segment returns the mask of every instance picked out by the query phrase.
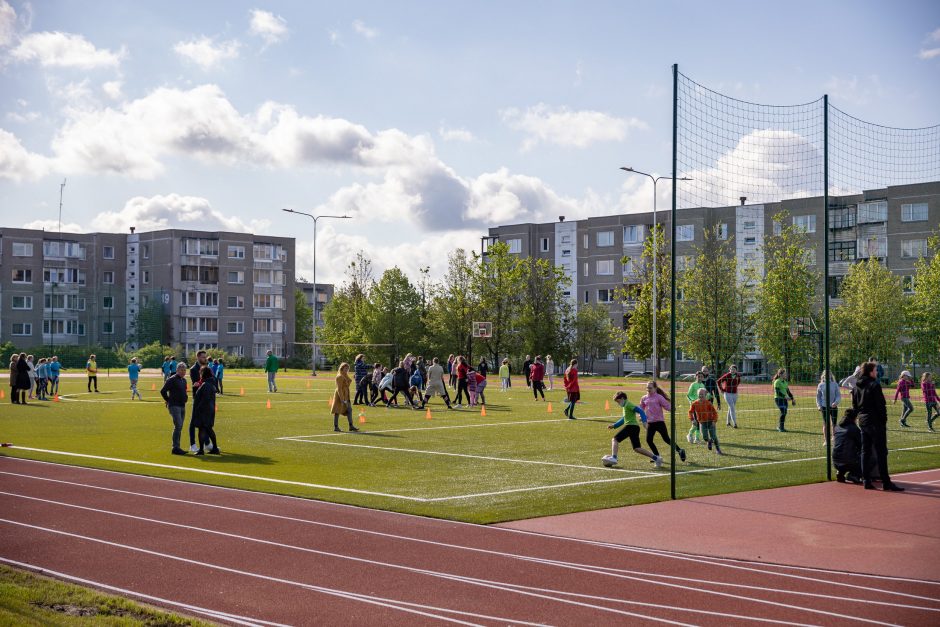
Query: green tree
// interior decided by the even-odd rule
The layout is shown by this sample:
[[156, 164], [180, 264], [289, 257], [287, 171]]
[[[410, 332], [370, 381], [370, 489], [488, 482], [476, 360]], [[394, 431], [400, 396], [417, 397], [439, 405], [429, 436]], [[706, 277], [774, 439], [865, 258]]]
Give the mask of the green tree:
[[169, 317], [165, 315], [163, 305], [160, 298], [161, 294], [155, 292], [146, 304], [141, 304], [134, 318], [132, 325], [134, 329], [133, 341], [139, 346], [143, 346], [155, 343], [162, 343], [167, 336], [167, 328], [169, 321]]
[[462, 249], [457, 249], [448, 259], [448, 269], [443, 281], [430, 289], [430, 294], [426, 324], [427, 339], [432, 353], [443, 359], [450, 353], [471, 355], [472, 351], [472, 323], [479, 304], [473, 285], [476, 261]]
[[940, 292], [940, 235], [935, 235], [928, 240], [928, 256], [919, 258], [915, 264], [915, 273], [912, 279], [913, 285], [909, 286], [913, 292], [908, 298], [907, 315], [911, 354], [916, 363], [940, 367]]
[[313, 307], [308, 304], [305, 296], [302, 290], [295, 290], [295, 342], [294, 357], [299, 360], [310, 362], [312, 355], [312, 348], [310, 344], [312, 340]]
[[588, 372], [593, 371], [594, 360], [596, 356], [600, 354], [606, 357], [617, 344], [618, 336], [617, 330], [610, 319], [610, 312], [607, 306], [600, 304], [588, 304], [579, 306], [574, 322], [574, 334], [573, 343], [580, 361]]
[[[791, 324], [796, 317], [811, 317], [820, 275], [807, 260], [808, 239], [804, 233], [792, 226], [781, 228], [780, 234], [765, 238], [764, 251], [765, 261], [764, 276], [757, 289], [756, 330], [757, 347], [769, 361], [783, 366], [792, 374], [794, 364], [806, 360], [815, 348], [812, 342], [806, 338], [792, 339], [790, 333]], [[786, 215], [777, 215], [776, 219], [782, 222]]]
[[[657, 350], [660, 359], [668, 357], [670, 348], [670, 335], [671, 287], [669, 278], [671, 274], [671, 253], [667, 250], [662, 224], [657, 227], [655, 255], [652, 235], [645, 240], [642, 254], [639, 261], [623, 257], [623, 265], [632, 265], [639, 283], [627, 285], [617, 290], [617, 299], [624, 302], [627, 320], [623, 334], [623, 352], [629, 353], [634, 359], [645, 360], [652, 355], [653, 304], [655, 299], [657, 310]], [[657, 285], [655, 296], [653, 289], [653, 266], [655, 260], [657, 264]]]
[[487, 256], [483, 259], [474, 255], [474, 263], [473, 288], [479, 299], [479, 313], [482, 321], [493, 322], [492, 338], [481, 340], [491, 359], [491, 363], [496, 364], [502, 356], [518, 355], [523, 345], [523, 339], [519, 328], [524, 296], [529, 275], [529, 260], [519, 258], [509, 252], [509, 246], [502, 242], [496, 242], [489, 247]]
[[416, 351], [423, 338], [423, 326], [420, 314], [421, 310], [421, 296], [405, 274], [396, 266], [385, 271], [379, 281], [371, 288], [369, 300], [365, 307], [362, 327], [367, 344], [393, 344], [386, 350], [391, 360], [397, 359], [406, 353]]
[[[371, 261], [360, 252], [347, 268], [345, 281], [334, 293], [332, 300], [326, 304], [322, 312], [323, 326], [318, 327], [317, 345], [331, 344], [336, 345], [345, 344], [360, 345], [367, 342], [364, 326], [371, 291], [374, 284]], [[359, 352], [360, 347], [322, 346], [321, 353], [336, 363], [345, 360]]]
[[523, 351], [532, 355], [541, 354], [561, 354], [565, 344], [564, 321], [569, 317], [571, 305], [564, 292], [570, 281], [564, 270], [546, 259], [535, 259], [528, 263], [529, 274], [525, 296], [519, 315], [519, 328], [524, 340]]
[[678, 284], [682, 292], [682, 300], [677, 303], [679, 327], [677, 341], [684, 353], [722, 373], [728, 363], [743, 352], [746, 340], [753, 329], [754, 283], [753, 274], [745, 269], [739, 273], [733, 239], [719, 239], [718, 227], [705, 229], [703, 245], [696, 248], [693, 265], [685, 269], [678, 277]]
[[838, 340], [831, 349], [835, 359], [841, 362], [856, 363], [872, 355], [883, 361], [896, 361], [899, 354], [901, 338], [905, 328], [905, 315], [904, 298], [900, 278], [873, 257], [852, 266], [842, 283], [839, 293], [843, 303], [831, 311], [832, 333]]

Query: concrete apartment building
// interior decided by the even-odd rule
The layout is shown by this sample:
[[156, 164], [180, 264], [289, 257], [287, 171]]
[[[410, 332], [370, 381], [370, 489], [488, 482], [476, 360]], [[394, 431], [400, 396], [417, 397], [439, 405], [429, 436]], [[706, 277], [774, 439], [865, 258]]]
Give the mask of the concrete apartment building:
[[[614, 325], [627, 325], [631, 305], [614, 298], [616, 288], [639, 283], [636, 269], [641, 262], [642, 246], [653, 226], [653, 212], [596, 217], [577, 221], [499, 226], [490, 229], [483, 248], [495, 241], [505, 242], [514, 254], [548, 259], [566, 271], [571, 283], [567, 293], [573, 304], [598, 303], [608, 305]], [[940, 229], [940, 181], [922, 184], [895, 186], [830, 199], [829, 249], [830, 271], [825, 285], [834, 306], [838, 306], [837, 291], [852, 262], [871, 257], [879, 258], [889, 269], [901, 276], [906, 292], [915, 290], [912, 280], [915, 260], [926, 253], [928, 236]], [[734, 237], [737, 257], [763, 271], [763, 240], [785, 224], [774, 217], [785, 212], [787, 221], [805, 230], [813, 243], [807, 250], [808, 259], [822, 271], [824, 260], [824, 216], [822, 196], [764, 204], [742, 204], [738, 206], [680, 209], [677, 213], [677, 264], [680, 269], [689, 263], [703, 240], [704, 229], [718, 226], [721, 238]], [[593, 369], [600, 373], [617, 375], [634, 370], [652, 370], [652, 362], [647, 358], [612, 354], [596, 358]], [[769, 365], [758, 351], [747, 352], [739, 365], [748, 374], [765, 374]], [[671, 227], [670, 210], [657, 212], [657, 223], [663, 225], [668, 244]], [[679, 370], [688, 371], [698, 366], [678, 352]]]
[[263, 237], [245, 233], [211, 232], [172, 229], [150, 232], [71, 234], [21, 229], [1, 229], [0, 234], [0, 338], [20, 346], [55, 345], [112, 345], [125, 342], [133, 346], [143, 338], [136, 325], [146, 316], [157, 317], [158, 338], [167, 343], [182, 345], [188, 355], [201, 348], [219, 348], [260, 362], [269, 349], [284, 357], [292, 354], [294, 337], [294, 238]]
[[[333, 299], [334, 289], [334, 285], [321, 283], [314, 285], [313, 283], [302, 281], [298, 281], [295, 288], [303, 294], [306, 302], [314, 311], [314, 317], [315, 323], [318, 329], [324, 325], [323, 312], [327, 304]], [[320, 352], [317, 367], [320, 368], [325, 365], [326, 359], [321, 350]]]

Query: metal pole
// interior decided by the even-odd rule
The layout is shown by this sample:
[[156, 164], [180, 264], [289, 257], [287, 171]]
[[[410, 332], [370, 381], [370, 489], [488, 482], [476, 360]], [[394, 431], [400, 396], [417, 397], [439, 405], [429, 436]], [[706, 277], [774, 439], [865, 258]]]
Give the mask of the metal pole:
[[316, 277], [316, 257], [317, 235], [317, 226], [318, 218], [311, 216], [314, 222], [313, 255], [313, 288], [314, 294], [313, 313], [312, 336], [312, 376], [316, 377], [317, 355], [317, 307], [318, 301]]
[[653, 178], [654, 193], [653, 214], [653, 273], [652, 288], [653, 292], [652, 305], [652, 352], [654, 366], [653, 379], [658, 381], [659, 375], [658, 341], [657, 343], [658, 330], [657, 321], [658, 297], [657, 283], [658, 265], [657, 230], [657, 184], [660, 177]]
[[[824, 297], [824, 324], [823, 351], [826, 388], [826, 400], [828, 404], [831, 383], [830, 362], [830, 308], [828, 288], [829, 268], [829, 256], [828, 252], [829, 242], [829, 189], [828, 112], [828, 95], [824, 95], [823, 99], [824, 107], [824, 158], [823, 162], [824, 206], [824, 287], [823, 291]], [[831, 457], [832, 453], [831, 440], [829, 436], [830, 423], [827, 406], [827, 412], [825, 425], [826, 443], [826, 464], [827, 480], [832, 480], [832, 466]]]
[[670, 448], [671, 457], [670, 466], [670, 495], [672, 499], [676, 499], [676, 371], [676, 254], [677, 168], [678, 78], [678, 64], [673, 64], [673, 135], [672, 158], [672, 188], [671, 227], [671, 274], [670, 351], [670, 395], [671, 401], [670, 418], [671, 443]]

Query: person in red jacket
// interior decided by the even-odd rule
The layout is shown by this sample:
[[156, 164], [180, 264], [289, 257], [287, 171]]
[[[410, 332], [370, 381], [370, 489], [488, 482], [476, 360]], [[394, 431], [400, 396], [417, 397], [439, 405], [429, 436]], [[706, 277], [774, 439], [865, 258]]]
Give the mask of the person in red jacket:
[[463, 356], [458, 356], [456, 360], [457, 392], [455, 399], [455, 407], [462, 407], [462, 403], [463, 395], [466, 395], [466, 402], [469, 407], [471, 401], [468, 386], [467, 374], [469, 370], [466, 360]]
[[736, 402], [738, 394], [738, 389], [741, 379], [736, 366], [732, 364], [729, 368], [728, 372], [724, 374], [716, 381], [719, 388], [724, 395], [727, 405], [726, 425], [737, 428], [736, 415]]
[[536, 401], [538, 401], [539, 395], [540, 393], [543, 400], [545, 400], [543, 379], [545, 374], [545, 368], [540, 355], [536, 355], [535, 362], [531, 365], [530, 376], [533, 394]]
[[569, 367], [565, 371], [563, 380], [566, 393], [566, 407], [563, 413], [571, 420], [575, 420], [574, 413], [575, 404], [580, 400], [580, 391], [578, 382], [577, 359], [571, 359]]

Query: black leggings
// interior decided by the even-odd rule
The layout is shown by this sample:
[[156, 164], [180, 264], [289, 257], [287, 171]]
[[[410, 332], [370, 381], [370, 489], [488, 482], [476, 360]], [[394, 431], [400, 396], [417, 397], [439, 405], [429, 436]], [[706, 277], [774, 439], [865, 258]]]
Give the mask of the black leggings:
[[455, 398], [455, 404], [462, 404], [463, 394], [466, 394], [466, 401], [469, 405], [470, 399], [467, 380], [468, 379], [465, 378], [457, 380], [457, 392]]
[[217, 389], [219, 394], [223, 394], [223, 379], [221, 378], [217, 378], [216, 381]]
[[217, 444], [216, 435], [212, 427], [199, 427], [200, 445], [200, 450], [203, 450], [203, 447], [206, 442], [211, 442], [211, 450], [218, 449]]
[[[651, 452], [655, 455], [659, 455], [658, 450], [654, 443], [654, 436], [658, 433], [662, 438], [666, 445], [671, 445], [671, 442], [666, 425], [665, 421], [657, 421], [655, 422], [649, 422], [647, 425], [646, 442]], [[681, 450], [678, 446], [676, 450]]]
[[532, 381], [532, 389], [534, 398], [537, 400], [540, 393], [543, 400], [545, 399], [544, 390], [544, 385], [542, 381]]

